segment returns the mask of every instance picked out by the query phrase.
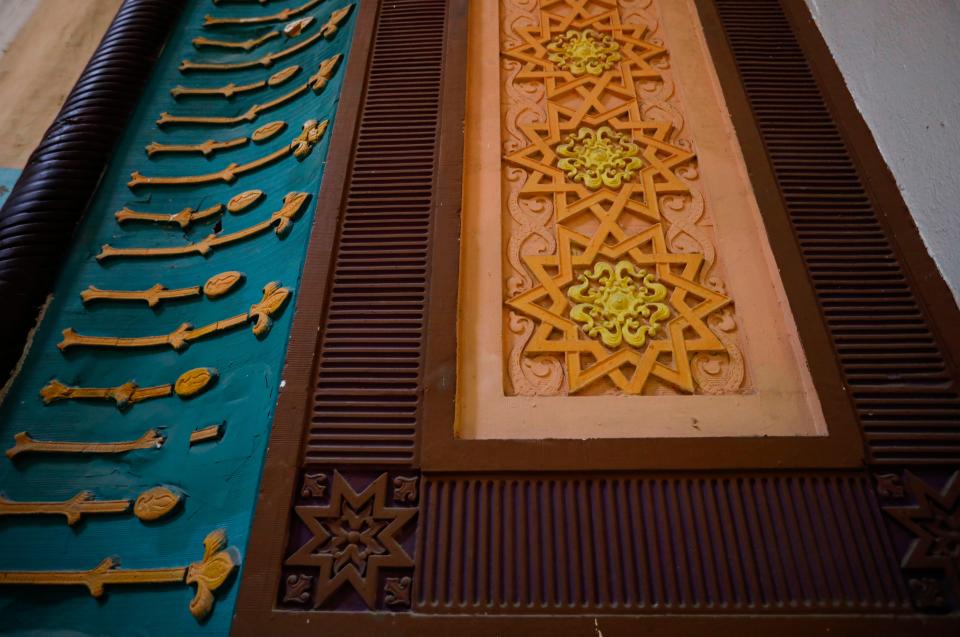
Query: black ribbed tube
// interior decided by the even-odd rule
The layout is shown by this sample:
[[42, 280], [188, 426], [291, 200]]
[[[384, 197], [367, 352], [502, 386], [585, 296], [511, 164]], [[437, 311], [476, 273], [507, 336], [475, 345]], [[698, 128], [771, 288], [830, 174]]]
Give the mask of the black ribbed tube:
[[125, 0], [98, 47], [54, 121], [33, 153], [0, 213], [0, 297], [4, 306], [0, 323], [0, 385], [8, 377], [20, 356], [30, 330], [35, 324], [40, 307], [52, 289], [77, 225], [90, 203], [110, 158], [139, 99], [172, 28], [185, 4], [185, 0]]

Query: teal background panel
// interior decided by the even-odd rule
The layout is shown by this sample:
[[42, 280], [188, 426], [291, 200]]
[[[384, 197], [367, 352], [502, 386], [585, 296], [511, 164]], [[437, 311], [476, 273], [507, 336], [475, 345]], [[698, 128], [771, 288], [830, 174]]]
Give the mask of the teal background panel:
[[[315, 72], [321, 60], [350, 49], [357, 7], [334, 35], [270, 66], [241, 71], [179, 73], [181, 59], [230, 62], [258, 58], [310, 37], [345, 0], [327, 0], [305, 14], [317, 19], [298, 39], [275, 38], [248, 53], [193, 48], [193, 37], [244, 40], [283, 26], [271, 25], [202, 29], [203, 15], [263, 15], [302, 5], [302, 0], [239, 4], [192, 0], [168, 43], [75, 240], [25, 362], [0, 407], [0, 446], [10, 448], [16, 432], [25, 431], [38, 440], [107, 442], [134, 440], [153, 427], [168, 437], [162, 449], [133, 451], [124, 455], [25, 455], [13, 461], [0, 456], [0, 492], [17, 501], [64, 500], [85, 489], [102, 499], [134, 498], [148, 488], [164, 484], [184, 491], [187, 500], [174, 516], [146, 524], [130, 514], [86, 516], [76, 527], [67, 526], [62, 516], [0, 517], [0, 570], [87, 570], [108, 556], [118, 556], [122, 568], [153, 568], [186, 565], [201, 558], [203, 537], [216, 528], [226, 529], [230, 545], [245, 551], [296, 298], [311, 291], [298, 289], [313, 215], [337, 215], [338, 210], [314, 210], [327, 156], [330, 129], [304, 160], [289, 157], [224, 185], [127, 188], [131, 171], [152, 175], [187, 175], [214, 172], [233, 162], [243, 164], [287, 145], [308, 118], [333, 122], [347, 61], [343, 58], [331, 82], [318, 94], [311, 91], [249, 123], [232, 126], [175, 126], [159, 129], [155, 123], [160, 113], [232, 116], [293, 90]], [[219, 591], [213, 614], [201, 624], [187, 610], [194, 589], [183, 584], [108, 587], [102, 599], [93, 599], [83, 587], [0, 587], [0, 631], [25, 635], [227, 635], [240, 580], [237, 575]], [[194, 342], [179, 353], [168, 347], [134, 350], [76, 348], [57, 350], [63, 328], [72, 327], [83, 335], [140, 336], [167, 334], [185, 322], [197, 327], [246, 312], [270, 281], [277, 281], [294, 292], [267, 335], [258, 339], [247, 325]], [[137, 403], [123, 413], [108, 401], [60, 401], [45, 407], [37, 392], [54, 377], [67, 385], [109, 387], [133, 380], [142, 387], [171, 383], [183, 372], [194, 367], [215, 367], [220, 373], [216, 386], [188, 401], [175, 396]], [[230, 234], [269, 218], [290, 191], [309, 192], [311, 199], [284, 238], [268, 231], [246, 241], [216, 248], [206, 256], [95, 261], [102, 243], [120, 247], [174, 246], [201, 239], [217, 229]], [[247, 275], [243, 285], [223, 297], [168, 301], [151, 310], [145, 303], [81, 302], [80, 292], [91, 284], [102, 289], [146, 289], [159, 282], [169, 289], [201, 285], [213, 274], [236, 269]], [[168, 213], [211, 206], [248, 189], [262, 189], [266, 196], [253, 208], [195, 224], [185, 231], [176, 226], [142, 223], [116, 224], [114, 212], [126, 206], [143, 212]], [[182, 144], [247, 136], [264, 122], [287, 121], [287, 130], [268, 141], [212, 154], [147, 156], [143, 148], [151, 142]], [[172, 98], [168, 90], [177, 85], [200, 87], [256, 82], [294, 63], [303, 68], [285, 85], [226, 98]], [[194, 429], [223, 421], [227, 427], [222, 441], [189, 447], [188, 438]]]
[[0, 208], [4, 204], [10, 192], [13, 188], [22, 171], [20, 169], [0, 167]]

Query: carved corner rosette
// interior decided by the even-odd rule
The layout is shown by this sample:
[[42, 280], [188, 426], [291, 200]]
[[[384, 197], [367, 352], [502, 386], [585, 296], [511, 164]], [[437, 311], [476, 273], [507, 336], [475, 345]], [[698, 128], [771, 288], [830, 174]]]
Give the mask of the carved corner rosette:
[[413, 551], [419, 495], [419, 476], [406, 474], [391, 475], [385, 472], [371, 478], [370, 474], [345, 474], [335, 470], [306, 472], [297, 492], [300, 503], [294, 508], [295, 516], [280, 596], [281, 604], [304, 607], [315, 610], [335, 610], [358, 599], [369, 609], [404, 610], [410, 607], [414, 564]]

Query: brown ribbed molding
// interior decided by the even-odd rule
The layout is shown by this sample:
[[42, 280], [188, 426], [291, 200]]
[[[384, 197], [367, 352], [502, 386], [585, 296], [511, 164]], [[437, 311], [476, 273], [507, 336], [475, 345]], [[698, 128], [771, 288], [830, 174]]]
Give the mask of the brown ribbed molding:
[[173, 26], [184, 6], [184, 0], [126, 0], [54, 121], [29, 159], [19, 179], [0, 212], [0, 298], [4, 299], [3, 331], [0, 335], [0, 383], [6, 380], [20, 356], [30, 329], [34, 326], [40, 307], [52, 289], [75, 229], [90, 203], [114, 149], [121, 137]]

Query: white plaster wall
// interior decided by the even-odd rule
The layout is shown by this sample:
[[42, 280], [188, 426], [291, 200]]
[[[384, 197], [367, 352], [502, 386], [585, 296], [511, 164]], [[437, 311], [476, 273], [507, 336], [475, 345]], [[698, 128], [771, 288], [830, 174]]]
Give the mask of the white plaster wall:
[[895, 178], [927, 246], [954, 295], [960, 303], [960, 0], [806, 0], [816, 21], [840, 69]]

